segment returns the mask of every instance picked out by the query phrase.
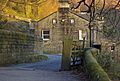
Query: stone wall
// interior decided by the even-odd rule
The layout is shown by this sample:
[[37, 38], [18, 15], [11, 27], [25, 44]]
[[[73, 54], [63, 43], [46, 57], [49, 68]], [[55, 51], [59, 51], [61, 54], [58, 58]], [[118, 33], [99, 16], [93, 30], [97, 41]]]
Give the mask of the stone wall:
[[[52, 14], [43, 19], [38, 22], [39, 34], [39, 35], [43, 36], [41, 34], [42, 30], [50, 30], [50, 38], [49, 40], [45, 40], [43, 46], [44, 44], [44, 53], [48, 53], [55, 54], [62, 53], [63, 43], [64, 29], [59, 23], [55, 25], [52, 24], [52, 19], [57, 19], [58, 13], [56, 12]], [[74, 18], [75, 20], [75, 24], [76, 25], [72, 26], [69, 27], [73, 27], [73, 31], [72, 32], [73, 38], [74, 40], [78, 40], [79, 38], [78, 39], [79, 35], [79, 30], [82, 30], [87, 32], [87, 34], [86, 32], [87, 36], [89, 36], [88, 34], [88, 26], [87, 28], [88, 21], [86, 21], [86, 20], [79, 17], [71, 13], [69, 14], [69, 18]], [[88, 38], [90, 37], [86, 37]]]
[[[4, 30], [0, 30], [0, 65], [9, 64], [17, 63], [21, 63], [28, 62], [33, 59], [32, 57], [36, 56], [37, 58], [38, 52], [38, 51], [40, 52], [41, 50], [36, 51], [35, 47], [35, 43], [37, 39], [34, 35], [30, 35], [18, 32], [12, 32]], [[38, 41], [41, 43], [38, 43], [42, 45], [42, 42]]]
[[84, 52], [84, 56], [83, 54], [84, 58], [83, 56], [84, 60], [83, 59], [84, 63], [83, 61], [84, 65], [84, 68], [86, 71], [89, 77], [90, 81], [113, 81], [111, 80], [110, 79], [108, 75], [105, 71], [97, 61], [94, 55], [96, 55], [98, 52], [98, 50], [92, 48], [88, 49], [90, 48], [86, 49]]

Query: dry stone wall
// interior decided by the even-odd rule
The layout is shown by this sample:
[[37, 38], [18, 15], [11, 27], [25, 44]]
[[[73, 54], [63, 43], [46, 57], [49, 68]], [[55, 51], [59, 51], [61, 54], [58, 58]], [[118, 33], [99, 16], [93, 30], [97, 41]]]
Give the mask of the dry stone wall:
[[2, 30], [0, 30], [0, 65], [9, 64], [17, 63], [21, 63], [30, 62], [33, 58], [34, 57], [36, 56], [36, 58], [38, 54], [35, 52], [35, 43], [37, 39], [34, 35], [30, 35], [18, 32], [13, 32]]

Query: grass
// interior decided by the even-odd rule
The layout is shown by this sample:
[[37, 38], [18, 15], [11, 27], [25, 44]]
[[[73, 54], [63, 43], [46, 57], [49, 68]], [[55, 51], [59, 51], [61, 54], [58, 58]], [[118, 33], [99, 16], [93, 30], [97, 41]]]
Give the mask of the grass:
[[35, 54], [37, 55], [33, 54], [35, 55], [30, 55], [26, 57], [24, 56], [25, 57], [21, 57], [21, 59], [16, 61], [16, 64], [23, 63], [28, 63], [37, 62], [45, 60], [47, 60], [49, 58], [45, 55], [39, 55]]
[[[0, 68], [1, 66], [8, 66], [12, 64], [22, 64], [22, 63], [34, 63], [34, 62], [39, 62], [44, 60], [47, 60], [49, 58], [46, 55], [38, 55], [36, 54], [36, 55], [28, 55], [28, 56], [18, 56], [18, 57], [12, 57], [8, 60], [7, 58], [6, 60], [3, 61], [1, 61], [2, 64], [0, 64]], [[7, 63], [4, 63], [4, 61], [7, 61]], [[2, 62], [3, 62], [3, 63]]]
[[43, 54], [61, 54], [61, 52], [49, 51], [43, 51]]

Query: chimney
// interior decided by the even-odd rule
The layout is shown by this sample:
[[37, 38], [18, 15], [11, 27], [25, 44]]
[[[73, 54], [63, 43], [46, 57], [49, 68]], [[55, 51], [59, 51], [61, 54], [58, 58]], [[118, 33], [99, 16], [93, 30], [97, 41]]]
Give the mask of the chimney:
[[60, 13], [64, 13], [62, 14], [67, 13], [69, 12], [70, 5], [69, 4], [69, 0], [58, 0], [59, 4], [59, 9], [58, 9]]

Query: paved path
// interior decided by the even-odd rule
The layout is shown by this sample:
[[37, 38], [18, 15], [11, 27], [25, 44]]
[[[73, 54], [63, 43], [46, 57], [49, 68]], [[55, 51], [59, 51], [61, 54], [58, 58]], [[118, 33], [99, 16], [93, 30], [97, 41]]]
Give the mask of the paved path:
[[48, 55], [49, 59], [46, 61], [39, 62], [26, 64], [22, 64], [14, 65], [7, 67], [0, 67], [0, 81], [83, 81], [85, 80], [80, 80], [80, 76], [78, 75], [76, 75], [69, 71], [63, 71], [59, 72], [61, 60], [61, 55]]

